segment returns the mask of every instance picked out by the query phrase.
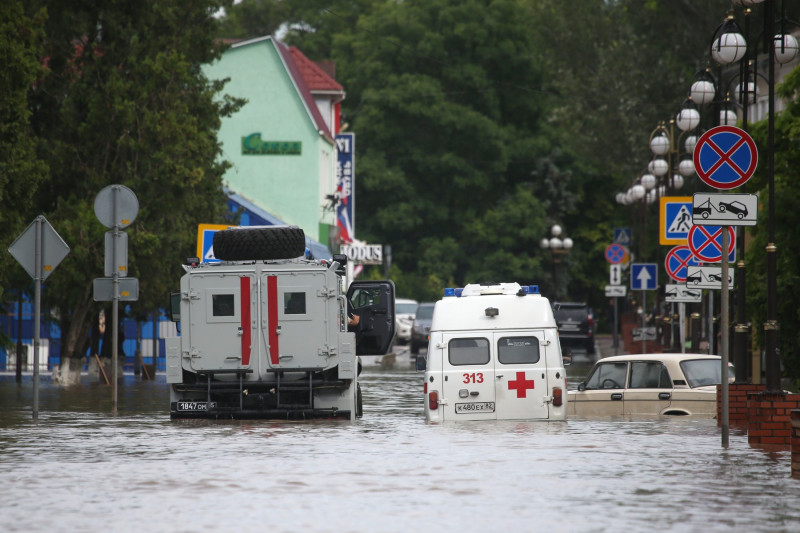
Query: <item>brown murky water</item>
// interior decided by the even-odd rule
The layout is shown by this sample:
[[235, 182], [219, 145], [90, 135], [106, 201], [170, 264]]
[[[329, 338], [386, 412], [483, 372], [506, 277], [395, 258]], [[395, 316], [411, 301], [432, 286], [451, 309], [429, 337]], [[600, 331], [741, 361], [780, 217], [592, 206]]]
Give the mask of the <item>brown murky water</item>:
[[[167, 385], [126, 376], [119, 390], [119, 414], [111, 415], [110, 388], [91, 384], [66, 390], [51, 386], [43, 375], [38, 422], [31, 419], [32, 387], [29, 375], [20, 387], [11, 375], [0, 376], [0, 531], [48, 532], [59, 531], [169, 532], [266, 531], [364, 532], [425, 531], [491, 532], [500, 531], [743, 531], [800, 532], [800, 482], [790, 479], [790, 452], [770, 453], [750, 448], [745, 435], [732, 432], [729, 449], [722, 450], [716, 421], [673, 418], [570, 420], [565, 423], [479, 422], [438, 425], [425, 424], [422, 406], [422, 378], [402, 356], [392, 368], [368, 363], [362, 376], [365, 416], [357, 422], [170, 422]], [[570, 381], [577, 384], [583, 367], [570, 366]]]

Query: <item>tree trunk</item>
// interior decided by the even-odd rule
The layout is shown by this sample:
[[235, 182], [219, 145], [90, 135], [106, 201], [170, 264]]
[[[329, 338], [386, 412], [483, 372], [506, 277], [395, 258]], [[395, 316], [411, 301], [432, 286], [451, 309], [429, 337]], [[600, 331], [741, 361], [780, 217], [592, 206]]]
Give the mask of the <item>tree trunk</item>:
[[92, 283], [87, 285], [82, 298], [75, 306], [66, 328], [66, 334], [62, 337], [61, 358], [60, 365], [53, 369], [52, 383], [68, 386], [79, 384], [85, 356], [82, 349], [91, 327], [91, 322], [87, 320], [92, 304]]

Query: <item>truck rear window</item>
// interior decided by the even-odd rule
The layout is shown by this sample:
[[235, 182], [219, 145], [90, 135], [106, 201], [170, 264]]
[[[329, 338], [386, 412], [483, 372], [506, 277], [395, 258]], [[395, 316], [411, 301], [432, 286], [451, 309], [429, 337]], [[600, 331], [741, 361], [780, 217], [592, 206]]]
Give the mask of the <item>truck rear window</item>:
[[461, 338], [451, 340], [448, 345], [448, 356], [450, 364], [454, 366], [467, 365], [483, 365], [488, 363], [490, 359], [489, 342], [486, 338]]
[[234, 299], [234, 294], [212, 294], [212, 312], [214, 317], [235, 316]]

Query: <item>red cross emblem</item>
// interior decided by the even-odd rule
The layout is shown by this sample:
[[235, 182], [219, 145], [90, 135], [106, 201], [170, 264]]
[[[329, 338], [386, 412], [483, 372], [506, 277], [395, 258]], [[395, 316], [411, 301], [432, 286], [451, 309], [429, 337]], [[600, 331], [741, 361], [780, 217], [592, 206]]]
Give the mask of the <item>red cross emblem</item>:
[[510, 381], [508, 382], [508, 386], [509, 390], [516, 390], [517, 394], [517, 398], [526, 398], [527, 389], [534, 389], [534, 380], [525, 380], [525, 372], [516, 372], [516, 380]]

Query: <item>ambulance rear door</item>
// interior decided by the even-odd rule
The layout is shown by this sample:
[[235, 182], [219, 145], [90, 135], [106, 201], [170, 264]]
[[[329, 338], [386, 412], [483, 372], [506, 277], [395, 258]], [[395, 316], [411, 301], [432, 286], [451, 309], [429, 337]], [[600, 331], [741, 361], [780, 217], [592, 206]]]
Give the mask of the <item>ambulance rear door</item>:
[[496, 388], [497, 419], [549, 419], [549, 391], [547, 373], [547, 359], [545, 351], [553, 348], [546, 344], [543, 330], [522, 330], [516, 331], [493, 332], [493, 340], [496, 356], [494, 369]]
[[487, 338], [483, 331], [454, 334], [444, 333], [442, 337], [442, 400], [440, 404], [445, 420], [483, 420], [496, 418], [495, 371], [490, 338], [491, 332]]

